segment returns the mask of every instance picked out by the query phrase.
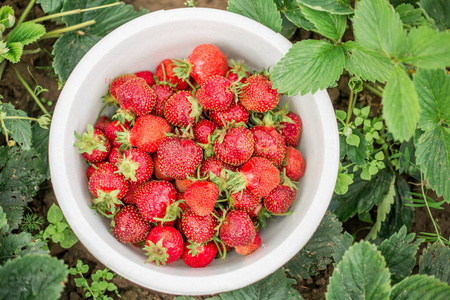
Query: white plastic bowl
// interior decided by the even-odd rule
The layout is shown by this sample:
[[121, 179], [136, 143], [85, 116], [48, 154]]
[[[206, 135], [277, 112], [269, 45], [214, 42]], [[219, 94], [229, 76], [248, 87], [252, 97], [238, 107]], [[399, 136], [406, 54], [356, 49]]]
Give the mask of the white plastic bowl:
[[91, 197], [88, 190], [85, 172], [87, 165], [74, 146], [74, 131], [85, 132], [87, 123], [93, 124], [102, 105], [101, 97], [106, 94], [111, 80], [121, 74], [146, 70], [155, 70], [158, 63], [167, 58], [186, 58], [196, 45], [206, 43], [216, 44], [229, 58], [245, 60], [246, 64], [259, 68], [273, 67], [292, 45], [281, 35], [254, 21], [239, 15], [221, 10], [201, 8], [185, 8], [165, 11], [157, 11], [138, 18], [118, 28], [99, 42], [86, 54], [72, 73], [61, 94], [56, 106], [51, 127], [49, 152], [53, 187], [59, 204], [68, 222], [82, 243], [99, 261], [127, 279], [152, 290], [179, 295], [204, 295], [238, 289], [253, 283], [269, 275], [288, 261], [307, 243], [319, 224], [329, 204], [334, 188], [338, 169], [339, 155], [338, 134], [334, 111], [327, 93], [322, 91], [304, 96], [286, 97], [281, 100], [288, 102], [292, 110], [300, 114], [303, 122], [303, 134], [299, 148], [306, 161], [306, 172], [299, 185], [298, 199], [293, 206], [294, 214], [271, 221], [261, 234], [263, 243], [260, 249], [247, 257], [231, 252], [224, 261], [216, 259], [211, 265], [202, 269], [194, 269], [187, 266], [181, 261], [162, 267], [144, 263], [146, 257], [140, 249], [119, 243], [109, 231], [109, 221], [91, 209]]

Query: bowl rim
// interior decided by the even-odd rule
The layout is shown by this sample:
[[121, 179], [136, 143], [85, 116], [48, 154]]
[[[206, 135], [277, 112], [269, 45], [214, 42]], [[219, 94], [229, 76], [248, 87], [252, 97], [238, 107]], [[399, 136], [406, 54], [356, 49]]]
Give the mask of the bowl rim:
[[[58, 201], [65, 217], [82, 244], [101, 262], [120, 275], [146, 288], [175, 295], [207, 295], [239, 289], [264, 278], [274, 272], [283, 265], [299, 251], [297, 247], [291, 245], [305, 245], [317, 228], [327, 209], [334, 190], [334, 184], [328, 184], [337, 180], [339, 156], [339, 142], [334, 110], [328, 95], [326, 91], [322, 90], [315, 93], [316, 103], [321, 113], [323, 129], [327, 136], [327, 146], [324, 150], [324, 173], [320, 179], [318, 191], [316, 197], [325, 200], [314, 205], [314, 210], [305, 216], [306, 222], [314, 229], [306, 233], [303, 228], [295, 228], [289, 236], [296, 236], [295, 243], [286, 240], [276, 247], [285, 249], [285, 256], [277, 256], [270, 259], [264, 257], [258, 260], [252, 267], [257, 267], [257, 272], [245, 265], [235, 271], [224, 274], [216, 274], [203, 277], [193, 276], [199, 283], [183, 276], [177, 276], [154, 271], [149, 268], [147, 276], [158, 276], [157, 284], [149, 285], [148, 281], [141, 278], [127, 266], [123, 266], [124, 260], [117, 254], [105, 259], [105, 243], [99, 242], [95, 235], [85, 234], [93, 229], [74, 215], [80, 212], [70, 206], [67, 201]], [[91, 48], [88, 52], [80, 61], [70, 76], [61, 93], [54, 111], [53, 123], [59, 124], [69, 117], [68, 113], [70, 106], [71, 94], [80, 88], [82, 76], [89, 67], [99, 61], [105, 46], [112, 47], [119, 44], [126, 37], [123, 33], [129, 30], [134, 31], [142, 25], [149, 26], [163, 22], [182, 21], [188, 21], [192, 19], [208, 21], [220, 18], [221, 22], [246, 26], [247, 29], [266, 35], [268, 39], [272, 39], [285, 54], [292, 45], [286, 38], [263, 25], [255, 21], [240, 15], [223, 10], [208, 8], [177, 8], [179, 9], [161, 10], [144, 15], [124, 24], [110, 33]], [[58, 137], [65, 134], [66, 126], [51, 126], [49, 142], [49, 160], [53, 186], [56, 198], [61, 199], [67, 196], [68, 183], [61, 180], [60, 174], [65, 174], [67, 170], [64, 164], [64, 155], [60, 155], [64, 150], [64, 145], [60, 142]], [[208, 277], [214, 278], [214, 282], [205, 285], [202, 281]], [[231, 280], [242, 277], [242, 280]]]

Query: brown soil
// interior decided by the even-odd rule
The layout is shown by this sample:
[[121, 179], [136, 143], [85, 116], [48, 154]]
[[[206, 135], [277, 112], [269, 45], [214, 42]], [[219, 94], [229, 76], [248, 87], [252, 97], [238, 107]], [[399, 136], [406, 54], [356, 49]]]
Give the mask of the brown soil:
[[[36, 84], [34, 78], [40, 85], [49, 90], [41, 95], [54, 104], [46, 105], [48, 110], [52, 111], [59, 95], [58, 85], [51, 71], [51, 56], [41, 51], [41, 54], [27, 55], [20, 63], [15, 65], [26, 81], [34, 88]], [[33, 117], [40, 114], [39, 108], [17, 78], [11, 67], [7, 67], [0, 83], [0, 93], [4, 98], [6, 102], [10, 102], [18, 108], [24, 110]], [[50, 243], [51, 254], [64, 260], [69, 267], [74, 267], [77, 261], [81, 260], [89, 265], [91, 273], [105, 267], [79, 243], [68, 250], [62, 248], [57, 244]], [[324, 299], [329, 278], [334, 270], [331, 264], [326, 270], [322, 271], [316, 276], [307, 280], [298, 280], [296, 287], [305, 299]], [[113, 281], [118, 287], [123, 299], [131, 300], [140, 299], [173, 299], [174, 296], [155, 292], [141, 287], [122, 278], [116, 276]], [[37, 196], [29, 207], [39, 215], [45, 216], [49, 208], [56, 200], [50, 182], [44, 182]], [[137, 8], [145, 8], [151, 11], [183, 7], [184, 0], [162, 0], [158, 1], [138, 0], [124, 0]], [[349, 93], [349, 89], [347, 85], [348, 78], [343, 77], [337, 86], [328, 90], [331, 99], [335, 108], [347, 108]], [[426, 209], [416, 209], [412, 232], [435, 232]], [[441, 211], [433, 211], [434, 217], [439, 220], [439, 224], [445, 237], [450, 236], [450, 206], [446, 204], [446, 209]], [[70, 275], [61, 299], [83, 299], [84, 292], [75, 286], [74, 277]], [[19, 17], [29, 2], [25, 0], [5, 0], [1, 4], [12, 6]], [[208, 7], [222, 9], [226, 9], [226, 1], [220, 0], [198, 0], [199, 7]], [[367, 105], [379, 101], [377, 97], [369, 93], [361, 93], [358, 100]], [[351, 233], [355, 232], [361, 225], [358, 220], [353, 219], [345, 224], [345, 230]], [[44, 15], [36, 5], [30, 12], [29, 19]], [[46, 40], [38, 46], [51, 52], [52, 40]], [[310, 38], [310, 34], [304, 31], [298, 31], [294, 39]], [[45, 23], [48, 29], [56, 28], [52, 22]], [[362, 237], [368, 232], [359, 232]], [[200, 300], [207, 297], [194, 297]]]

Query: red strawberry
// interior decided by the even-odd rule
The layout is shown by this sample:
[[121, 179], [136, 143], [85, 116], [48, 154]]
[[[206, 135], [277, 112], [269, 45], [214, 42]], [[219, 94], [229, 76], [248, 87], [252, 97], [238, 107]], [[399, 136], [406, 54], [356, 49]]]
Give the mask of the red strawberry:
[[97, 121], [94, 126], [94, 129], [98, 129], [104, 132], [105, 132], [106, 129], [111, 122], [111, 119], [107, 116], [101, 116]]
[[232, 206], [236, 209], [244, 211], [250, 214], [261, 202], [261, 198], [257, 197], [251, 193], [248, 189], [245, 189], [240, 192], [234, 193], [233, 192], [230, 196], [232, 201]]
[[215, 243], [211, 241], [204, 244], [199, 244], [186, 241], [184, 247], [182, 257], [183, 261], [189, 266], [195, 268], [201, 268], [205, 267], [211, 263], [214, 259], [218, 251]]
[[80, 152], [85, 160], [91, 163], [99, 162], [105, 160], [109, 154], [111, 146], [108, 140], [102, 131], [98, 129], [94, 129], [92, 125], [88, 123], [87, 127], [87, 131], [80, 135], [76, 132], [74, 134], [78, 141], [74, 143], [74, 146], [79, 148], [78, 154]]
[[120, 146], [116, 146], [112, 148], [108, 157], [108, 162], [109, 162], [115, 165], [120, 157], [126, 152], [126, 149], [121, 149], [121, 147]]
[[153, 173], [153, 162], [151, 156], [147, 153], [137, 148], [132, 148], [123, 154], [118, 160], [116, 164], [118, 168], [118, 173], [124, 175], [125, 179], [129, 180], [136, 182], [142, 182], [146, 181], [150, 179]]
[[213, 75], [205, 80], [201, 88], [197, 90], [195, 95], [198, 101], [203, 108], [207, 110], [216, 111], [223, 111], [228, 109], [234, 100], [234, 93], [231, 86], [232, 85], [231, 81], [224, 77], [219, 75]]
[[151, 224], [143, 220], [140, 214], [137, 209], [134, 205], [124, 205], [115, 215], [112, 224], [112, 233], [115, 238], [119, 241], [126, 244], [132, 243], [138, 243], [145, 240], [147, 236], [151, 229]]
[[217, 227], [218, 223], [215, 217], [211, 214], [204, 216], [200, 216], [191, 210], [187, 210], [183, 213], [181, 221], [182, 231], [185, 236], [190, 240], [197, 243], [204, 243], [210, 240], [215, 236], [216, 232], [215, 228]]
[[209, 44], [203, 44], [195, 47], [189, 56], [188, 61], [191, 66], [191, 70], [190, 74], [201, 87], [204, 84], [205, 80], [214, 75], [218, 75], [225, 76], [228, 69], [228, 62], [226, 57], [216, 46]]
[[257, 233], [255, 237], [253, 242], [250, 245], [246, 246], [236, 246], [235, 249], [238, 254], [243, 255], [248, 255], [252, 253], [258, 249], [260, 247], [261, 243], [261, 239], [258, 233]]
[[185, 81], [176, 76], [173, 70], [173, 69], [177, 67], [177, 65], [170, 59], [165, 59], [157, 66], [156, 71], [156, 75], [158, 79], [158, 81], [164, 83], [168, 83], [172, 85], [174, 85], [177, 90], [185, 90], [189, 87], [187, 81]]
[[182, 127], [186, 127], [189, 125], [194, 126], [202, 112], [202, 109], [198, 102], [189, 92], [185, 91], [179, 91], [172, 96], [167, 100], [166, 105], [164, 109], [164, 115], [168, 122], [175, 126]]
[[289, 146], [287, 149], [286, 153], [285, 164], [283, 164], [282, 170], [285, 170], [286, 174], [286, 176], [290, 178], [291, 180], [296, 182], [300, 180], [300, 178], [304, 175], [305, 169], [305, 162], [303, 157], [300, 151], [299, 151], [293, 147]]
[[150, 71], [146, 70], [147, 71], [142, 71], [134, 73], [137, 77], [143, 78], [147, 84], [147, 85], [151, 86], [155, 84], [154, 74]]
[[104, 213], [108, 211], [114, 214], [116, 209], [115, 203], [120, 205], [123, 203], [119, 200], [124, 196], [128, 189], [128, 183], [122, 175], [117, 173], [117, 167], [109, 163], [105, 163], [98, 167], [98, 168], [91, 176], [88, 183], [90, 191], [94, 198], [93, 202], [100, 212]]
[[174, 94], [174, 90], [168, 85], [159, 84], [155, 84], [150, 87], [155, 91], [155, 92], [157, 96], [156, 104], [151, 112], [151, 114], [156, 115], [162, 117], [164, 117], [164, 109], [167, 102], [170, 97]]
[[121, 107], [127, 110], [133, 111], [136, 115], [141, 116], [149, 114], [152, 110], [156, 102], [157, 97], [155, 92], [153, 91], [143, 78], [137, 77], [128, 80], [118, 87], [116, 91], [117, 99]]
[[255, 146], [253, 155], [256, 156], [265, 158], [272, 162], [276, 168], [280, 166], [285, 156], [286, 150], [285, 142], [283, 138], [273, 127], [263, 126], [255, 126], [250, 129], [252, 133], [255, 141]]
[[201, 216], [205, 216], [213, 212], [216, 201], [219, 195], [219, 190], [217, 186], [213, 183], [209, 181], [195, 181], [185, 192], [184, 197], [185, 201], [196, 214]]
[[280, 133], [283, 137], [285, 141], [286, 146], [298, 147], [297, 146], [301, 138], [302, 128], [302, 123], [301, 119], [299, 115], [289, 111], [285, 116], [291, 119], [293, 123], [287, 122], [280, 122], [281, 127], [280, 132]]
[[186, 179], [175, 179], [175, 185], [178, 191], [182, 193], [184, 193], [195, 181], [196, 180]]
[[254, 139], [252, 134], [248, 128], [242, 127], [233, 127], [229, 129], [225, 129], [220, 132], [218, 138], [215, 140], [214, 151], [217, 157], [223, 162], [230, 165], [235, 166], [240, 165], [248, 160], [252, 156], [254, 149]]
[[117, 90], [122, 84], [131, 79], [136, 78], [136, 75], [134, 74], [123, 74], [125, 75], [121, 75], [113, 79], [110, 85], [109, 92], [112, 97], [117, 101]]
[[113, 148], [114, 147], [119, 147], [123, 144], [115, 139], [117, 139], [117, 133], [131, 130], [131, 127], [118, 121], [112, 121], [105, 130], [105, 134], [109, 141]]
[[129, 183], [129, 187], [126, 193], [122, 199], [123, 203], [131, 205], [131, 204], [135, 205], [136, 204], [135, 199], [135, 193], [146, 183], [144, 182], [138, 182], [130, 181]]
[[239, 96], [241, 102], [244, 107], [249, 110], [259, 112], [266, 112], [271, 110], [277, 106], [280, 96], [276, 90], [272, 88], [272, 84], [269, 78], [262, 75], [257, 74], [251, 76], [247, 79], [246, 83], [243, 87], [241, 92]]
[[220, 228], [219, 235], [221, 240], [228, 246], [232, 247], [241, 246], [245, 246], [249, 245], [253, 242], [256, 235], [256, 231], [251, 219], [248, 214], [242, 211], [238, 210], [234, 210], [229, 212], [228, 212]]
[[245, 65], [243, 61], [239, 61], [235, 62], [232, 58], [231, 60], [231, 64], [226, 75], [226, 79], [227, 78], [233, 82], [239, 82], [243, 84], [245, 83], [250, 74], [248, 71], [248, 67]]
[[202, 164], [200, 168], [200, 176], [204, 177], [210, 175], [210, 172], [214, 174], [215, 176], [220, 177], [221, 175], [222, 170], [226, 169], [227, 170], [236, 171], [235, 167], [228, 165], [224, 163], [215, 156], [210, 156], [209, 158], [202, 162]]
[[230, 175], [229, 184], [233, 192], [239, 192], [247, 188], [257, 197], [263, 197], [269, 194], [280, 182], [280, 172], [271, 162], [264, 158], [258, 157], [252, 157], [245, 163], [241, 167], [239, 172]]
[[167, 207], [171, 205], [175, 202], [176, 196], [176, 190], [170, 182], [164, 181], [151, 181], [144, 184], [140, 189], [135, 192], [135, 202], [143, 218], [149, 222], [153, 222], [158, 221], [155, 219], [163, 219], [166, 215]]
[[284, 175], [282, 177], [282, 182], [266, 196], [262, 198], [265, 207], [270, 213], [275, 214], [282, 214], [286, 213], [291, 205], [292, 205], [296, 198], [297, 193], [295, 185]]
[[171, 181], [175, 179], [174, 178], [168, 177], [161, 173], [160, 166], [160, 162], [158, 158], [156, 151], [155, 153], [153, 153], [152, 157], [154, 165], [154, 173], [155, 177], [159, 180]]
[[143, 249], [148, 257], [147, 262], [153, 262], [158, 266], [161, 264], [166, 265], [171, 263], [179, 259], [183, 252], [183, 239], [179, 231], [173, 227], [159, 226], [155, 226], [150, 232], [147, 237], [145, 245]]
[[191, 140], [177, 137], [168, 137], [162, 141], [157, 150], [158, 155], [158, 159], [160, 163], [160, 171], [165, 175], [177, 179], [185, 179], [189, 176], [195, 175], [195, 173], [203, 158], [203, 153], [201, 148], [196, 143]]
[[243, 122], [241, 123], [247, 124], [249, 119], [249, 114], [248, 110], [239, 103], [233, 103], [227, 110], [218, 112], [214, 111], [210, 111], [209, 116], [210, 120], [217, 124], [221, 128], [227, 124], [233, 121], [237, 124]]
[[194, 141], [197, 143], [206, 144], [210, 143], [209, 142], [208, 137], [212, 136], [212, 135], [217, 128], [217, 125], [213, 122], [209, 120], [203, 119], [202, 118], [193, 128]]
[[86, 171], [87, 178], [89, 179], [92, 175], [98, 168], [101, 165], [106, 163], [106, 161], [100, 161], [102, 162], [98, 162], [92, 163], [90, 164]]

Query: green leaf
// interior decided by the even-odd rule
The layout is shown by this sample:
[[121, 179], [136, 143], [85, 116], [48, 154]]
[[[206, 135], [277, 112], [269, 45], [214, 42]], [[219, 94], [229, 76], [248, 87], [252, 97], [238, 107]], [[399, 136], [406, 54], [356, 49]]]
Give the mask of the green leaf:
[[350, 0], [297, 0], [298, 2], [307, 6], [312, 9], [320, 11], [325, 11], [334, 14], [341, 14], [346, 15], [351, 14], [353, 13], [353, 9], [350, 4]]
[[6, 236], [2, 240], [0, 237], [0, 265], [3, 265], [7, 260], [12, 259], [15, 255], [15, 253], [20, 251], [20, 250], [28, 245], [32, 242], [32, 234], [25, 232], [17, 234], [11, 234]]
[[387, 0], [363, 0], [358, 2], [358, 5], [353, 20], [354, 33], [356, 42], [365, 48], [379, 52], [389, 56], [398, 56], [404, 46], [406, 38], [406, 31], [403, 30], [403, 25], [399, 16]]
[[297, 1], [295, 0], [278, 0], [274, 2], [278, 5], [277, 6], [279, 11], [283, 11], [287, 19], [288, 19], [294, 24], [298, 27], [309, 31], [312, 30], [316, 29], [313, 23], [312, 23], [307, 19], [305, 17], [301, 11], [301, 10]]
[[31, 129], [32, 131], [32, 143], [33, 147], [37, 150], [40, 155], [42, 159], [42, 167], [44, 176], [46, 180], [50, 180], [50, 176], [49, 159], [48, 155], [49, 135], [49, 130], [41, 127], [36, 123], [34, 123]]
[[381, 228], [381, 224], [385, 221], [387, 214], [389, 213], [394, 202], [395, 190], [395, 186], [396, 176], [393, 176], [390, 185], [389, 189], [387, 193], [384, 197], [381, 203], [378, 205], [377, 210], [377, 217], [376, 221], [374, 225], [366, 237], [367, 240], [371, 240], [370, 239], [374, 240], [377, 236], [377, 234]]
[[434, 243], [432, 244], [428, 244], [421, 254], [419, 261], [419, 273], [422, 275], [429, 275], [434, 276], [441, 281], [450, 284], [450, 264], [448, 263], [450, 260], [450, 246], [442, 245], [438, 243]]
[[386, 263], [383, 257], [373, 244], [366, 242], [360, 242], [349, 248], [342, 259], [339, 263], [331, 276], [326, 295], [326, 299], [388, 299], [390, 291], [390, 275], [389, 271], [386, 267]]
[[271, 75], [274, 88], [278, 88], [279, 93], [285, 93], [289, 95], [294, 95], [300, 92], [303, 95], [309, 92], [315, 93], [318, 89], [325, 89], [336, 83], [343, 71], [345, 63], [345, 55], [342, 46], [336, 46], [325, 40], [304, 40], [294, 44], [285, 56], [276, 64]]
[[418, 26], [427, 24], [426, 20], [423, 16], [421, 10], [408, 3], [404, 3], [399, 5], [395, 8], [395, 10], [399, 15], [402, 22], [406, 28], [410, 28], [413, 26]]
[[2, 287], [0, 290], [0, 299], [58, 299], [64, 287], [64, 283], [67, 279], [67, 267], [63, 261], [50, 256], [32, 255], [27, 255], [7, 262], [4, 266], [0, 267], [0, 282], [2, 282]]
[[366, 166], [366, 160], [368, 156], [367, 151], [368, 144], [366, 140], [359, 130], [353, 128], [352, 135], [353, 135], [359, 138], [359, 142], [358, 146], [353, 145], [349, 143], [344, 135], [340, 135], [340, 145], [341, 149], [347, 156], [349, 160], [359, 166]]
[[338, 205], [334, 212], [342, 223], [360, 212], [370, 211], [374, 205], [379, 205], [389, 190], [393, 174], [388, 169], [384, 169], [379, 171], [370, 181], [362, 180], [359, 176], [355, 176], [353, 184], [349, 186], [349, 191], [343, 195], [333, 195], [333, 201], [337, 201]]
[[353, 177], [347, 173], [339, 172], [338, 175], [335, 188], [335, 193], [339, 195], [342, 195], [348, 192], [348, 186], [353, 183]]
[[358, 135], [352, 134], [351, 134], [347, 137], [346, 138], [346, 143], [350, 145], [351, 146], [358, 147], [360, 143], [360, 139]]
[[52, 14], [60, 12], [62, 8], [63, 4], [65, 0], [37, 0], [37, 3], [40, 4], [43, 10], [46, 14]]
[[424, 9], [430, 17], [434, 20], [436, 25], [440, 30], [444, 31], [450, 29], [450, 2], [446, 0], [421, 0], [419, 3], [420, 7]]
[[335, 243], [334, 250], [332, 255], [334, 260], [334, 268], [340, 262], [345, 254], [346, 251], [351, 247], [353, 243], [353, 239], [352, 235], [347, 232], [345, 232], [341, 235], [337, 236], [333, 236], [331, 237], [333, 242]]
[[301, 11], [308, 20], [314, 24], [320, 34], [328, 38], [336, 40], [340, 40], [345, 32], [346, 28], [346, 24], [347, 18], [345, 15], [335, 15], [324, 11], [320, 11], [312, 9], [306, 6], [301, 6]]
[[448, 299], [450, 296], [450, 286], [444, 283], [433, 277], [421, 275], [415, 275], [407, 278], [403, 280], [394, 286], [393, 286], [390, 298], [392, 300], [403, 300], [418, 299], [425, 300]]
[[415, 64], [417, 67], [429, 69], [444, 68], [450, 65], [450, 57], [449, 53], [450, 45], [450, 32], [446, 31], [440, 32], [424, 26], [417, 28], [413, 28], [409, 33], [406, 42], [406, 54], [401, 60], [406, 63]]
[[281, 32], [281, 26], [282, 22], [281, 17], [273, 0], [229, 0], [227, 10], [231, 12], [239, 14], [254, 20], [268, 27], [277, 33]]
[[[31, 150], [31, 125], [29, 120], [19, 119], [4, 119], [4, 123], [9, 135], [16, 143], [20, 145], [23, 150]], [[16, 110], [12, 104], [8, 103], [0, 104], [1, 112], [5, 113], [7, 117], [28, 117], [24, 111], [20, 110]], [[1, 129], [3, 134], [5, 134], [3, 126]]]
[[328, 264], [331, 263], [331, 257], [334, 252], [334, 248], [337, 244], [331, 240], [334, 236], [338, 241], [342, 233], [342, 223], [338, 221], [335, 215], [328, 211], [325, 215], [319, 226], [314, 234], [308, 242], [285, 266], [290, 276], [294, 278], [298, 278], [307, 279], [318, 274], [320, 270], [326, 269]]
[[378, 81], [381, 82], [386, 82], [394, 70], [394, 65], [389, 58], [384, 55], [364, 48], [354, 41], [347, 41], [344, 45], [344, 50], [346, 57], [345, 68], [350, 74], [372, 82]]
[[70, 248], [78, 242], [78, 238], [77, 237], [71, 229], [68, 228], [63, 231], [64, 239], [60, 242], [60, 246], [65, 249], [69, 249]]
[[38, 40], [46, 32], [45, 28], [42, 24], [38, 24], [33, 22], [25, 22], [15, 27], [9, 34], [7, 38], [8, 43], [14, 43], [18, 42], [25, 46]]
[[11, 6], [6, 5], [1, 7], [0, 8], [0, 24], [4, 26], [5, 28], [9, 28], [13, 26], [15, 22], [14, 11]]
[[282, 267], [272, 274], [265, 278], [247, 287], [236, 290], [219, 294], [220, 299], [227, 300], [233, 300], [238, 299], [247, 300], [256, 299], [260, 300], [283, 299], [303, 299], [298, 291], [292, 287], [297, 282], [293, 279], [287, 277]]
[[23, 53], [23, 47], [24, 47], [21, 43], [17, 42], [15, 43], [7, 43], [7, 48], [9, 49], [7, 53], [3, 54], [3, 57], [13, 63], [18, 63]]
[[414, 83], [419, 96], [422, 112], [419, 122], [419, 127], [425, 131], [416, 141], [416, 161], [423, 172], [428, 184], [435, 190], [438, 196], [443, 196], [446, 202], [450, 202], [450, 186], [449, 182], [450, 174], [450, 96], [450, 76], [443, 70], [425, 70], [419, 69], [414, 78]]
[[50, 222], [48, 223], [56, 224], [62, 221], [64, 217], [60, 208], [54, 203], [53, 203], [51, 207], [49, 209], [47, 213], [47, 220]]
[[396, 140], [401, 141], [407, 141], [413, 136], [420, 114], [420, 108], [417, 94], [412, 81], [409, 77], [405, 69], [401, 65], [397, 65], [386, 85], [384, 90], [382, 99], [383, 109], [383, 117], [386, 123], [388, 129]]

